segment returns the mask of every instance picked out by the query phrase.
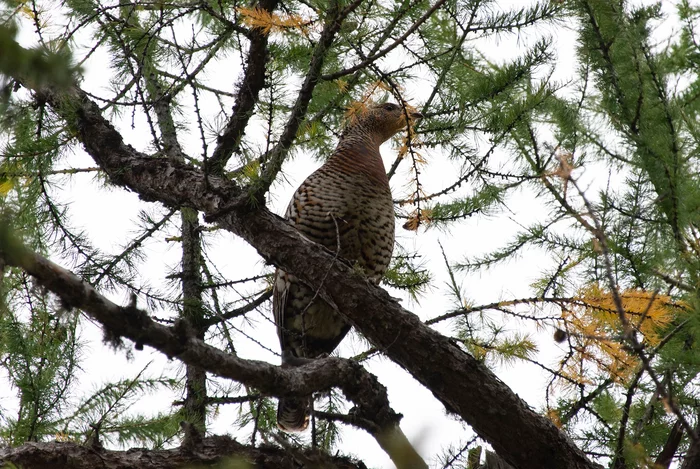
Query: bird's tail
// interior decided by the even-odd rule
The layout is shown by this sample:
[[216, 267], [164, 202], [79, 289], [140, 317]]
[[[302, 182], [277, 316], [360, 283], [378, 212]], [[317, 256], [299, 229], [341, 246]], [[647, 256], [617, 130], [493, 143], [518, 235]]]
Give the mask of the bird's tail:
[[298, 431], [302, 431], [306, 429], [309, 423], [311, 404], [311, 396], [306, 397], [282, 398], [278, 402], [277, 421], [278, 427], [283, 430], [289, 432]]

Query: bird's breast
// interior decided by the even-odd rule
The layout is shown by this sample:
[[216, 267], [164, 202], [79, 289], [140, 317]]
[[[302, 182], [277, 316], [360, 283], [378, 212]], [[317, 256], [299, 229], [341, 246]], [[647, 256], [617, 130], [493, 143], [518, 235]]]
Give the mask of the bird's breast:
[[289, 207], [287, 216], [300, 232], [312, 240], [325, 246], [332, 251], [338, 251], [340, 256], [356, 263], [363, 268], [368, 276], [376, 283], [380, 280], [390, 261], [394, 243], [394, 208], [387, 178], [382, 165], [381, 178], [361, 164], [343, 159], [333, 159], [310, 176], [298, 189]]

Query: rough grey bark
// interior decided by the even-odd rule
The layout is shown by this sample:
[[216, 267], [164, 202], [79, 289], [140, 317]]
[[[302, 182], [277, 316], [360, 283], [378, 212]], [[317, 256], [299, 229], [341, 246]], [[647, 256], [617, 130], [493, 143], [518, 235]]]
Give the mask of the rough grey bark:
[[332, 456], [325, 455], [314, 450], [295, 450], [267, 445], [252, 447], [241, 444], [228, 437], [219, 436], [204, 439], [195, 449], [184, 447], [166, 450], [148, 450], [136, 448], [125, 451], [111, 451], [98, 447], [84, 446], [71, 442], [27, 443], [17, 448], [0, 448], [0, 467], [10, 463], [25, 469], [91, 469], [95, 468], [108, 469], [171, 469], [187, 467], [211, 467], [218, 462], [219, 467], [274, 469], [297, 469], [301, 467], [312, 469], [367, 469], [363, 463], [346, 457]]
[[448, 411], [459, 415], [507, 461], [519, 469], [548, 467], [577, 469], [598, 467], [548, 420], [535, 412], [487, 368], [446, 337], [429, 328], [381, 289], [371, 285], [348, 266], [334, 259], [333, 255], [303, 238], [280, 218], [263, 208], [253, 209], [245, 192], [233, 183], [219, 178], [207, 177], [198, 169], [163, 159], [150, 158], [125, 145], [120, 135], [101, 115], [97, 106], [78, 87], [62, 93], [44, 88], [37, 90], [38, 97], [47, 102], [74, 127], [86, 150], [110, 177], [113, 183], [137, 192], [143, 199], [176, 206], [189, 205], [206, 214], [209, 220], [240, 236], [257, 249], [263, 258], [297, 276], [315, 288], [320, 288], [322, 298], [338, 307], [341, 313], [377, 348], [408, 371], [432, 392]]
[[485, 463], [483, 466], [483, 469], [516, 469], [507, 463], [495, 453], [487, 450], [486, 452]]

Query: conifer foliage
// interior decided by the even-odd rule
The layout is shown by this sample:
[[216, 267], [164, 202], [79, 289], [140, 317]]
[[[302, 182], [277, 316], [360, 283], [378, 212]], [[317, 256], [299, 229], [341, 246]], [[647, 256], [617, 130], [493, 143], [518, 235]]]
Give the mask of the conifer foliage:
[[[342, 445], [349, 428], [367, 433], [398, 468], [639, 468], [700, 467], [699, 353], [700, 309], [700, 127], [700, 6], [690, 1], [561, 0], [518, 2], [487, 0], [210, 0], [173, 2], [68, 0], [64, 2], [3, 0], [0, 4], [0, 447], [2, 467], [188, 467], [367, 468], [365, 449]], [[274, 213], [288, 177], [298, 177], [303, 156], [322, 160], [331, 154], [344, 123], [367, 102], [387, 100], [418, 109], [425, 117], [383, 149], [398, 218], [397, 247], [381, 288], [368, 283], [362, 271], [307, 240]], [[275, 266], [295, 275], [338, 309], [357, 331], [337, 355], [282, 368], [271, 318], [271, 281]], [[383, 360], [392, 360], [428, 391], [463, 432], [426, 449], [406, 436], [402, 415], [412, 412], [390, 400], [391, 382], [374, 367]], [[275, 427], [276, 398], [315, 394], [315, 408], [307, 434], [286, 434]], [[496, 375], [520, 367], [545, 378], [538, 401], [526, 403]], [[105, 382], [90, 382], [92, 353], [103, 353], [124, 365]], [[131, 360], [151, 350], [163, 365], [129, 366]], [[524, 263], [528, 277], [523, 288], [498, 283], [522, 281], [507, 272]], [[482, 294], [469, 286], [483, 277], [500, 287]], [[121, 232], [116, 245], [101, 223]], [[557, 65], [575, 56], [570, 70]]]

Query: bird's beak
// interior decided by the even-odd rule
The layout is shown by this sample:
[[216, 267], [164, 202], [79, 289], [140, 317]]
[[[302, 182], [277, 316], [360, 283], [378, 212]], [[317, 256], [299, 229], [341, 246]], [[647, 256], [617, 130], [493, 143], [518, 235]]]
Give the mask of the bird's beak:
[[423, 114], [417, 111], [415, 111], [410, 114], [410, 116], [414, 119], [419, 119], [423, 118]]

